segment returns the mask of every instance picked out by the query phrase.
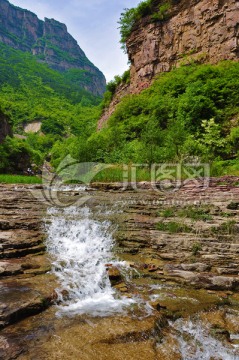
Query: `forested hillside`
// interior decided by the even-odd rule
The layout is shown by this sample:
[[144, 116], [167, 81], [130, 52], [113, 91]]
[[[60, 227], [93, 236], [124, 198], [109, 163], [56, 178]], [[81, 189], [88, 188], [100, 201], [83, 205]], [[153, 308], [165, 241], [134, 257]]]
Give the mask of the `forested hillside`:
[[[102, 130], [94, 133], [83, 143], [76, 138], [68, 138], [63, 143], [54, 145], [53, 162], [57, 164], [68, 153], [81, 161], [97, 161], [109, 163], [138, 163], [187, 162], [193, 159], [198, 161], [209, 162], [213, 165], [212, 169], [214, 174], [229, 171], [239, 171], [238, 155], [239, 149], [239, 62], [226, 61], [215, 65], [201, 65], [193, 64], [181, 67], [170, 72], [159, 75], [150, 87], [139, 94], [125, 96]], [[110, 83], [108, 89], [114, 91], [113, 83]], [[106, 102], [110, 95], [110, 90], [105, 96]], [[120, 79], [116, 78], [117, 84]]]
[[77, 77], [84, 76], [84, 71], [74, 69], [61, 73], [49, 68], [46, 64], [39, 63], [31, 54], [13, 49], [6, 45], [0, 43], [0, 108], [4, 114], [8, 115], [15, 134], [24, 134], [24, 126], [28, 123], [36, 120], [42, 122], [41, 133], [37, 134], [28, 134], [25, 140], [17, 138], [8, 138], [1, 147], [0, 172], [7, 172], [21, 171], [18, 165], [19, 153], [28, 160], [25, 164], [25, 168], [34, 163], [36, 167], [41, 165], [45, 157], [50, 151], [52, 146], [57, 140], [71, 136], [79, 136], [83, 138], [90, 135], [95, 128], [97, 119], [100, 113], [97, 106], [102, 99], [93, 95], [80, 87], [76, 82]]

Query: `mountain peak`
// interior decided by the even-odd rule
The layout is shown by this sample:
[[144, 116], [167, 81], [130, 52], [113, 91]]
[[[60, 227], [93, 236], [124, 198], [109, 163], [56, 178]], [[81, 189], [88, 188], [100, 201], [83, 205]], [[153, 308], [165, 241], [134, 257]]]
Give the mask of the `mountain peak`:
[[95, 95], [102, 95], [105, 90], [105, 86], [106, 82], [103, 74], [96, 66], [92, 64], [78, 44], [76, 40], [68, 33], [66, 25], [54, 19], [45, 17], [44, 21], [39, 19], [33, 12], [14, 6], [6, 0], [0, 0], [0, 42], [1, 42], [15, 49], [31, 53], [37, 57], [38, 61], [46, 63], [55, 70], [62, 72], [72, 69], [77, 69], [83, 72], [81, 74], [89, 80], [83, 81], [82, 86]]

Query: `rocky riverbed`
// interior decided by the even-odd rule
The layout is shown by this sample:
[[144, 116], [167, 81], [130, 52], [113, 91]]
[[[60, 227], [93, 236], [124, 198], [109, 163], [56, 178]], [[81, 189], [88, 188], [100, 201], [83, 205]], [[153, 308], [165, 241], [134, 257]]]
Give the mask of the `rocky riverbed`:
[[[71, 289], [63, 286], [61, 282], [62, 276], [57, 276], [60, 270], [56, 269], [54, 255], [47, 251], [49, 232], [48, 224], [52, 224], [54, 216], [59, 216], [54, 209], [49, 212], [49, 205], [38, 199], [41, 186], [0, 186], [0, 240], [0, 276], [1, 296], [0, 311], [0, 359], [82, 359], [174, 359], [239, 359], [239, 177], [226, 177], [218, 179], [210, 179], [210, 187], [204, 187], [200, 181], [189, 181], [176, 191], [170, 189], [155, 191], [146, 183], [140, 183], [137, 190], [121, 190], [121, 184], [95, 184], [86, 191], [67, 188], [58, 194], [62, 202], [75, 205], [78, 200], [87, 195], [86, 201], [80, 208], [88, 208], [90, 218], [98, 224], [110, 222], [108, 230], [113, 236], [112, 258], [104, 265], [117, 298], [133, 300], [124, 312], [106, 316], [95, 316], [74, 313], [74, 316], [58, 316], [58, 308], [71, 297]], [[82, 221], [80, 213], [76, 213], [73, 221]], [[70, 213], [66, 211], [64, 217], [68, 217]], [[87, 231], [93, 227], [92, 222]]]

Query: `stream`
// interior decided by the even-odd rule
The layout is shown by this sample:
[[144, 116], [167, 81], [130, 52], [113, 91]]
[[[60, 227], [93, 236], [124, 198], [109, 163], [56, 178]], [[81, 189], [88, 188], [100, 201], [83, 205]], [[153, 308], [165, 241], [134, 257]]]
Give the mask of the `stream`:
[[[187, 222], [192, 227], [200, 226], [200, 233], [169, 233], [157, 230], [156, 225], [161, 219], [159, 209], [165, 209], [165, 204], [159, 205], [159, 198], [148, 192], [129, 192], [95, 190], [87, 193], [89, 200], [82, 206], [72, 205], [60, 208], [46, 207], [42, 213], [38, 202], [33, 202], [22, 189], [18, 189], [19, 206], [31, 207], [31, 217], [28, 227], [32, 229], [14, 230], [16, 235], [16, 259], [8, 260], [8, 265], [15, 277], [2, 279], [1, 296], [2, 321], [6, 324], [0, 333], [0, 360], [7, 360], [126, 360], [239, 360], [239, 296], [231, 284], [237, 280], [238, 256], [229, 249], [237, 247], [238, 234], [208, 235], [208, 228], [224, 222], [223, 214], [228, 213], [227, 206], [229, 200], [222, 199], [216, 187], [215, 194], [211, 191], [209, 198], [211, 216], [210, 221]], [[86, 195], [85, 189], [71, 190], [61, 189], [61, 194], [70, 204]], [[7, 218], [16, 204], [14, 192], [10, 189], [3, 203]], [[204, 241], [198, 254], [192, 254], [192, 245], [196, 241]], [[46, 249], [44, 253], [39, 237], [42, 233], [42, 219], [44, 219], [44, 242]], [[21, 210], [14, 226], [18, 229], [24, 218]], [[26, 242], [23, 258], [19, 257], [19, 240], [22, 236], [21, 250]], [[232, 272], [230, 276], [218, 276], [218, 271]], [[36, 219], [40, 219], [41, 232], [36, 228]], [[177, 209], [173, 204], [174, 219], [177, 219]], [[238, 220], [238, 215], [234, 210], [233, 219]], [[29, 243], [37, 253], [30, 249], [28, 255]], [[172, 201], [167, 199], [167, 206]]]
[[[141, 317], [146, 318], [152, 316], [153, 308], [150, 304], [150, 300], [160, 298], [160, 288], [170, 292], [173, 287], [162, 284], [158, 286], [145, 283], [142, 292], [151, 294], [149, 298], [140, 294], [140, 285], [138, 289], [138, 296], [124, 296], [111, 285], [106, 269], [107, 264], [118, 267], [130, 281], [130, 269], [126, 262], [113, 255], [114, 244], [112, 224], [107, 220], [102, 221], [102, 212], [100, 221], [94, 219], [94, 215], [88, 207], [80, 208], [70, 207], [63, 210], [49, 209], [47, 214], [51, 216], [51, 221], [47, 228], [47, 250], [53, 259], [53, 273], [58, 278], [60, 286], [57, 290], [58, 297], [62, 302], [57, 307], [56, 316], [61, 318], [82, 315], [86, 315], [90, 317], [127, 316], [132, 316], [132, 305], [137, 315], [137, 305], [141, 310]], [[167, 338], [173, 339], [175, 353], [181, 360], [210, 360], [214, 359], [233, 360], [239, 359], [239, 345], [226, 344], [212, 336], [210, 332], [210, 325], [197, 319], [186, 318], [168, 322], [168, 332], [164, 339], [159, 339], [155, 330], [151, 335], [155, 344], [155, 358], [160, 357], [160, 347], [165, 350], [169, 344]], [[67, 293], [65, 301], [61, 293]], [[142, 305], [144, 301], [144, 312], [142, 317]], [[106, 216], [111, 212], [106, 212]]]

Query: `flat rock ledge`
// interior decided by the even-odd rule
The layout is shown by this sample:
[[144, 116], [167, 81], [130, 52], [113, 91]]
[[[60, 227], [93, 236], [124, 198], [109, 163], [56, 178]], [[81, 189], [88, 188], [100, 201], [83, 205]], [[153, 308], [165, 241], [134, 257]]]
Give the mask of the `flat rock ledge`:
[[44, 228], [42, 221], [45, 210], [45, 206], [32, 197], [28, 186], [1, 185], [0, 188], [0, 329], [29, 316], [34, 315], [43, 311], [54, 302], [54, 289], [56, 285], [54, 277], [48, 273], [51, 268], [50, 260], [47, 257], [46, 253]]

